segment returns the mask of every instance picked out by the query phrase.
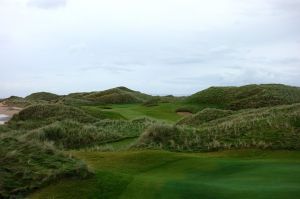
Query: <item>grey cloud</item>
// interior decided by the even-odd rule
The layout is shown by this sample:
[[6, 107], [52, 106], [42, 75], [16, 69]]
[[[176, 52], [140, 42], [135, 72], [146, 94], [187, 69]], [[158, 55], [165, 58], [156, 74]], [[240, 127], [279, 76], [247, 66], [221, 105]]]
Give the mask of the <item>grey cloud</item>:
[[39, 8], [44, 9], [55, 9], [60, 7], [64, 7], [66, 4], [66, 0], [30, 0], [27, 5], [30, 6]]

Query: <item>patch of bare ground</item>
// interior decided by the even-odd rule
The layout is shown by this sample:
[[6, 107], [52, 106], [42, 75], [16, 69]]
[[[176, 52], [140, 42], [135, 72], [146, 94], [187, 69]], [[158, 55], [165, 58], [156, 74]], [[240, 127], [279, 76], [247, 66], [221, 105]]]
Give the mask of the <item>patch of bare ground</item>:
[[177, 114], [183, 116], [188, 116], [193, 114], [189, 112], [188, 112], [177, 112]]

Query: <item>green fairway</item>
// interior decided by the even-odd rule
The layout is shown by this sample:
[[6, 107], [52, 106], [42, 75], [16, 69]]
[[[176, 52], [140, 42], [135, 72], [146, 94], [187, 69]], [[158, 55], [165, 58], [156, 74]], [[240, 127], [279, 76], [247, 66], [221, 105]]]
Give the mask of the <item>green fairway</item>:
[[298, 198], [300, 191], [300, 152], [280, 151], [260, 151], [254, 150], [234, 151], [230, 151], [210, 153], [195, 153], [191, 154], [183, 153], [176, 153], [161, 151], [149, 151], [102, 152], [71, 152], [77, 157], [84, 160], [94, 171], [96, 175], [90, 179], [82, 180], [76, 180], [68, 179], [49, 186], [31, 195], [30, 198], [146, 198], [259, 198]]
[[94, 106], [91, 108], [84, 107], [85, 109], [89, 109], [89, 110], [93, 109], [94, 113], [98, 110], [98, 112], [102, 112], [113, 113], [114, 115], [119, 114], [125, 118], [128, 119], [133, 119], [141, 117], [149, 117], [154, 119], [161, 120], [166, 122], [173, 123], [179, 120], [179, 119], [183, 117], [181, 116], [176, 113], [176, 109], [182, 105], [178, 103], [161, 103], [156, 106], [147, 107], [140, 104], [129, 104], [115, 105], [105, 106], [107, 107], [99, 106]]

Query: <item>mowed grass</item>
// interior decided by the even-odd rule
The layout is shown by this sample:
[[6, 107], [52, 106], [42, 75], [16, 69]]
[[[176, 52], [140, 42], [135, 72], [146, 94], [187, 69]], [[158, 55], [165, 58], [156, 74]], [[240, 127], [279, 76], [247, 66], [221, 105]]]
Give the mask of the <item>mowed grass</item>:
[[[176, 122], [184, 116], [181, 116], [176, 113], [176, 109], [181, 106], [183, 106], [179, 103], [160, 103], [156, 106], [152, 106], [150, 107], [144, 106], [141, 104], [128, 104], [108, 105], [104, 107], [102, 106], [94, 106], [88, 109], [93, 109], [95, 116], [97, 113], [95, 112], [105, 112], [113, 114], [119, 114], [125, 118], [130, 120], [142, 117], [148, 117], [154, 119], [160, 120], [165, 122], [172, 123]], [[89, 108], [85, 107], [83, 108], [86, 110]]]
[[300, 194], [300, 152], [294, 151], [263, 151], [253, 150], [231, 151], [208, 153], [195, 153], [191, 154], [160, 151], [146, 151], [100, 152], [93, 152], [77, 151], [71, 152], [77, 157], [84, 160], [97, 174], [92, 178], [84, 180], [64, 180], [49, 186], [31, 195], [30, 198], [123, 198], [173, 198], [256, 198], [260, 199], [267, 198], [298, 198]]

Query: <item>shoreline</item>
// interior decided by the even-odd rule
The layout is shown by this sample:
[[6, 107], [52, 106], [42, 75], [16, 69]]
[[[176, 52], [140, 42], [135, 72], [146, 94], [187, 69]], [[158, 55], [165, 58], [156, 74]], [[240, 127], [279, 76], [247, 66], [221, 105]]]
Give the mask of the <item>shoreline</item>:
[[4, 124], [11, 119], [13, 115], [19, 113], [22, 109], [23, 108], [10, 106], [5, 105], [2, 101], [0, 104], [0, 125], [3, 125]]

